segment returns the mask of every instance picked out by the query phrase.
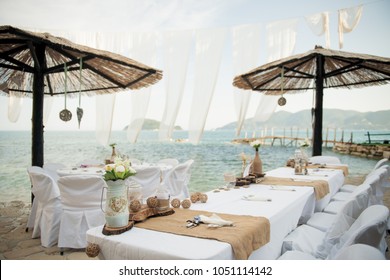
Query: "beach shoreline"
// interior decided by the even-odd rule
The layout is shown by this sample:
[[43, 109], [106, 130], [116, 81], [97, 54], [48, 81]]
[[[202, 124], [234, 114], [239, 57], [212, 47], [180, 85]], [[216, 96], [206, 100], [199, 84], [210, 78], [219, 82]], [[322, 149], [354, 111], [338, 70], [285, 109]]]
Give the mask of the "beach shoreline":
[[[10, 202], [0, 202], [0, 260], [98, 260], [98, 258], [91, 258], [86, 255], [84, 249], [67, 249], [62, 256], [60, 253], [60, 249], [56, 246], [49, 248], [42, 247], [40, 243], [40, 239], [31, 239], [31, 231], [26, 232], [26, 226], [30, 209], [30, 203], [25, 203], [21, 201], [12, 201]], [[353, 177], [347, 177], [345, 183], [358, 185], [364, 180], [364, 176], [357, 176]], [[384, 203], [390, 210], [390, 189], [384, 194]], [[390, 261], [390, 251], [386, 251], [386, 258]], [[390, 237], [389, 235], [385, 238], [390, 248]]]

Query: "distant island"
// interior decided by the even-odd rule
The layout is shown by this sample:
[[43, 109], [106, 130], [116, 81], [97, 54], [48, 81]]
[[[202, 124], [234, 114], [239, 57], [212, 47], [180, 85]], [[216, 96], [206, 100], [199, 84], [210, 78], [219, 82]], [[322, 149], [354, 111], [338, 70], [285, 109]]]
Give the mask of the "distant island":
[[[361, 112], [349, 110], [331, 109], [324, 109], [323, 114], [323, 128], [329, 127], [332, 128], [353, 129], [370, 130], [390, 130], [390, 110], [386, 110], [373, 112]], [[296, 127], [306, 128], [311, 127], [312, 120], [310, 110], [304, 110], [294, 113], [283, 111], [276, 112], [265, 122], [256, 122], [251, 118], [245, 120], [243, 128], [247, 130], [254, 130], [263, 127], [283, 128]], [[236, 122], [232, 122], [216, 130], [232, 130], [236, 129]]]
[[[151, 119], [145, 119], [142, 128], [142, 130], [158, 130], [160, 126], [160, 121], [155, 120]], [[181, 130], [183, 129], [179, 126], [175, 126], [174, 129], [177, 130]], [[128, 126], [125, 126], [123, 130], [127, 130], [128, 128]]]

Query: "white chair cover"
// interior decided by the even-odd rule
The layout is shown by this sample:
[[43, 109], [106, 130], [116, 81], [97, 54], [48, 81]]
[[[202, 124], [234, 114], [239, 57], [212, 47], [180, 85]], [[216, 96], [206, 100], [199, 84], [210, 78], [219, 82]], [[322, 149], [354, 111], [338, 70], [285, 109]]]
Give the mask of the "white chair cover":
[[60, 176], [58, 175], [57, 170], [61, 168], [65, 168], [66, 166], [64, 164], [60, 163], [57, 163], [52, 162], [44, 164], [43, 169], [47, 171], [54, 180], [56, 181], [58, 180]]
[[[386, 158], [379, 160], [369, 174], [367, 174], [365, 180], [371, 176], [371, 175], [375, 174], [375, 171], [379, 168], [383, 166], [389, 166], [389, 160]], [[353, 192], [356, 186], [351, 184], [346, 184], [342, 186], [339, 191], [346, 192]]]
[[[307, 225], [300, 226], [290, 233], [284, 240], [282, 247], [282, 254], [288, 251], [300, 251], [313, 256], [318, 259], [333, 259], [339, 252], [342, 249], [353, 244], [360, 243], [367, 244], [383, 250], [384, 238], [389, 212], [387, 207], [380, 205], [374, 205], [365, 209], [353, 223], [341, 236], [335, 244], [330, 245], [330, 241], [326, 233]], [[288, 255], [282, 258], [292, 257]]]
[[[35, 200], [35, 198], [32, 202], [31, 208], [29, 216], [26, 227], [26, 231], [27, 233], [29, 229], [33, 229], [34, 228], [36, 212], [38, 204], [38, 200]], [[32, 187], [33, 183], [32, 178], [31, 179], [30, 173], [34, 172], [37, 173], [44, 173], [44, 170], [40, 167], [36, 166], [32, 166], [28, 168], [27, 169], [27, 173], [28, 173], [31, 185]]]
[[190, 197], [189, 193], [188, 184], [190, 180], [191, 174], [191, 167], [195, 160], [190, 159], [185, 162], [178, 165], [168, 172], [167, 176], [163, 179], [165, 184], [168, 188], [171, 198], [177, 198], [182, 199]]
[[161, 171], [160, 167], [156, 166], [146, 166], [148, 167], [136, 168], [137, 173], [133, 176], [131, 176], [129, 180], [133, 181], [141, 185], [143, 198], [146, 199], [154, 194], [158, 187], [160, 183], [161, 175]]
[[[364, 244], [354, 244], [344, 248], [332, 259], [337, 260], [386, 260], [385, 255], [378, 249], [368, 245]], [[299, 251], [287, 251], [277, 259], [280, 260], [319, 260], [313, 256], [313, 255]]]
[[34, 201], [36, 204], [34, 225], [33, 228], [32, 238], [41, 238], [41, 243], [43, 247], [50, 247], [56, 244], [58, 241], [60, 222], [62, 209], [59, 190], [56, 182], [42, 169], [37, 171], [30, 171], [29, 174], [33, 185], [32, 192], [34, 195]]
[[344, 233], [337, 244], [333, 246], [329, 255], [330, 259], [334, 257], [344, 248], [351, 245], [360, 243], [369, 245], [381, 250], [384, 254], [385, 248], [384, 244], [385, 240], [384, 239], [386, 231], [389, 214], [389, 210], [386, 206], [380, 205], [372, 205], [363, 211], [361, 215], [357, 219], [348, 230], [348, 231]]
[[306, 224], [310, 226], [314, 227], [322, 231], [327, 232], [329, 239], [330, 237], [333, 239], [340, 236], [335, 233], [340, 233], [344, 231], [349, 228], [352, 224], [364, 210], [368, 207], [370, 191], [370, 186], [366, 185], [365, 187], [361, 186], [361, 192], [356, 194], [352, 197], [347, 200], [341, 208], [339, 212], [334, 214], [330, 213], [322, 212], [317, 212], [312, 215]]
[[[356, 189], [351, 195], [348, 199], [354, 199], [358, 200], [359, 205], [363, 205], [365, 207], [369, 207], [367, 206], [372, 205], [373, 195], [373, 191], [372, 184], [369, 183], [371, 182], [368, 182], [356, 187]], [[333, 200], [335, 201], [331, 201], [324, 209], [323, 212], [334, 214], [340, 213], [341, 208], [345, 206], [346, 200]]]
[[175, 158], [164, 158], [166, 159], [162, 159], [158, 161], [158, 164], [165, 164], [169, 165], [173, 167], [177, 166], [179, 163], [179, 161]]
[[314, 164], [341, 164], [341, 162], [337, 157], [331, 156], [314, 156], [309, 158], [309, 162], [313, 163]]
[[370, 246], [366, 244], [354, 244], [352, 245], [344, 248], [339, 251], [333, 259], [338, 260], [386, 260], [385, 256], [381, 251], [374, 247]]
[[61, 220], [58, 244], [59, 248], [84, 248], [87, 246], [86, 235], [86, 231], [91, 228], [96, 227], [105, 223], [104, 212], [103, 214], [104, 205], [101, 205], [103, 190], [106, 184], [102, 177], [97, 176], [75, 175], [68, 175], [70, 176], [59, 177], [58, 184], [60, 190], [63, 207], [63, 211]]

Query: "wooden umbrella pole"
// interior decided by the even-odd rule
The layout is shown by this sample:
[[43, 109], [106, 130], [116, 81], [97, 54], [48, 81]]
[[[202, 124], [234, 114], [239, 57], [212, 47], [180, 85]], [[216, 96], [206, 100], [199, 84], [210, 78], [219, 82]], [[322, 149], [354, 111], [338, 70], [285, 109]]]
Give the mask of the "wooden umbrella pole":
[[[43, 122], [44, 98], [44, 70], [43, 68], [45, 64], [45, 46], [41, 44], [37, 44], [35, 47], [35, 52], [37, 61], [34, 66], [35, 71], [34, 75], [33, 84], [33, 97], [32, 120], [32, 166], [36, 166], [43, 167], [44, 161], [44, 138], [43, 134], [44, 130]], [[34, 201], [34, 196], [35, 195], [31, 194], [31, 200]]]
[[315, 80], [316, 84], [316, 89], [315, 104], [314, 113], [313, 136], [313, 147], [312, 156], [317, 156], [322, 154], [322, 130], [323, 108], [323, 94], [324, 70], [324, 57], [321, 55], [317, 55], [316, 58], [317, 67], [316, 68], [316, 76]]

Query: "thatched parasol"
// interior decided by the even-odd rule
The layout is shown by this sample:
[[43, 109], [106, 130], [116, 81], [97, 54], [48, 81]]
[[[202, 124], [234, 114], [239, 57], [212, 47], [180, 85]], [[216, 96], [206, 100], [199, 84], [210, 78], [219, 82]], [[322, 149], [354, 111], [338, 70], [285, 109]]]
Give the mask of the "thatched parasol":
[[316, 89], [313, 129], [313, 155], [321, 155], [322, 151], [322, 124], [323, 88], [357, 88], [369, 86], [382, 85], [390, 82], [390, 58], [325, 49], [321, 47], [316, 47], [315, 49], [299, 55], [295, 55], [266, 64], [234, 78], [233, 85], [239, 88], [258, 91], [268, 95], [280, 95], [286, 93], [296, 93], [312, 89]]
[[[133, 90], [149, 86], [162, 79], [162, 72], [126, 57], [117, 54], [80, 45], [71, 42], [63, 38], [53, 36], [47, 33], [38, 33], [23, 30], [9, 26], [0, 26], [0, 90], [6, 93], [11, 92], [19, 93], [23, 96], [33, 97], [32, 126], [32, 166], [43, 166], [44, 161], [43, 152], [43, 110], [44, 94], [55, 96], [66, 93], [71, 96], [81, 93], [86, 95], [112, 93], [129, 89]], [[82, 88], [80, 88], [80, 67], [82, 72]], [[65, 70], [68, 75], [63, 75]]]

